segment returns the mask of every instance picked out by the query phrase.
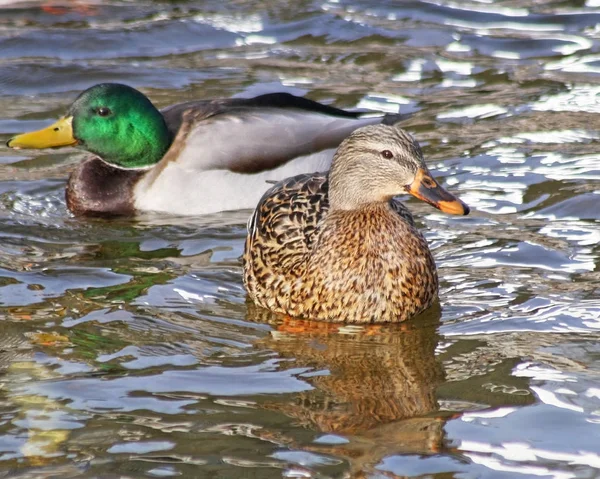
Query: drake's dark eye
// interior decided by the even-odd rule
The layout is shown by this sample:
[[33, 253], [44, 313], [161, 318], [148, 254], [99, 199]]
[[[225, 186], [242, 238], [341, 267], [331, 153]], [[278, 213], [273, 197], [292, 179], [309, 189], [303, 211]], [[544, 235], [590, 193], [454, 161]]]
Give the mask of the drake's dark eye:
[[97, 110], [97, 114], [102, 117], [104, 117], [108, 116], [112, 113], [110, 109], [106, 107], [99, 107]]
[[393, 153], [389, 150], [383, 150], [382, 152], [381, 150], [381, 154], [384, 158], [388, 159], [392, 159], [394, 157]]

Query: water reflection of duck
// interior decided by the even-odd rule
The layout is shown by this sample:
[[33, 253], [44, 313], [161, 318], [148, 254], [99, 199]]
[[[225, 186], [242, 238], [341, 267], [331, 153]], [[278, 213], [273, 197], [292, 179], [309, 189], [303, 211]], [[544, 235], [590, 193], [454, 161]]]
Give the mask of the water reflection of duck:
[[331, 151], [351, 132], [358, 127], [381, 122], [383, 116], [365, 118], [361, 113], [345, 111], [285, 93], [269, 94], [247, 99], [238, 98], [189, 102], [173, 105], [159, 112], [145, 95], [129, 86], [109, 83], [91, 87], [79, 96], [62, 119], [45, 129], [16, 136], [7, 142], [11, 148], [44, 148], [76, 145], [96, 155], [79, 165], [71, 175], [67, 188], [67, 205], [74, 214], [131, 214], [137, 211], [159, 211], [176, 214], [203, 214], [219, 211], [254, 207], [262, 194], [269, 186], [266, 180], [279, 180], [291, 175], [327, 168], [331, 158]]
[[398, 126], [376, 125], [357, 129], [342, 143], [335, 154], [330, 172], [296, 176], [283, 181], [267, 192], [260, 201], [249, 224], [244, 256], [244, 281], [250, 297], [260, 306], [296, 317], [351, 323], [390, 322], [402, 321], [424, 310], [437, 298], [438, 282], [435, 263], [425, 239], [416, 227], [408, 209], [392, 197], [408, 192], [445, 212], [453, 214], [468, 214], [468, 207], [438, 184], [427, 169], [418, 143]]
[[328, 323], [286, 319], [253, 305], [249, 306], [248, 318], [253, 321], [268, 322], [274, 326], [274, 332], [257, 346], [275, 350], [279, 356], [290, 360], [289, 367], [309, 367], [316, 373], [303, 375], [303, 379], [314, 386], [313, 390], [296, 394], [291, 402], [270, 404], [269, 408], [283, 412], [308, 428], [327, 433], [343, 434], [349, 440], [349, 444], [330, 446], [313, 444], [298, 444], [298, 440], [278, 438], [281, 442], [299, 448], [348, 458], [354, 473], [371, 469], [386, 455], [399, 453], [428, 454], [439, 452], [442, 446], [444, 418], [437, 410], [436, 389], [443, 379], [443, 370], [435, 355], [440, 310], [437, 304], [414, 321], [395, 326], [345, 326]]

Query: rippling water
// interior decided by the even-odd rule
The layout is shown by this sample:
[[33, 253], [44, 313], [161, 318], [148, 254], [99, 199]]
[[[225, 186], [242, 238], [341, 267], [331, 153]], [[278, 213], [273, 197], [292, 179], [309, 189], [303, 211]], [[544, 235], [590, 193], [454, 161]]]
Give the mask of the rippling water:
[[102, 81], [120, 81], [140, 88], [160, 106], [189, 99], [252, 95], [283, 90], [340, 106], [412, 113], [403, 125], [417, 136], [434, 173], [473, 208], [467, 218], [446, 217], [423, 203], [408, 200], [433, 249], [441, 277], [440, 306], [413, 323], [392, 327], [336, 327], [278, 319], [245, 303], [240, 260], [248, 211], [195, 218], [152, 216], [110, 222], [71, 218], [62, 197], [66, 175], [83, 154], [73, 150], [30, 152], [0, 148], [0, 477], [301, 477], [324, 478], [361, 477], [520, 477], [587, 478], [600, 476], [600, 227], [600, 157], [597, 152], [600, 81], [600, 2], [542, 0], [322, 1], [280, 2], [20, 1], [0, 0], [0, 141], [15, 133], [44, 126], [59, 115], [82, 89]]

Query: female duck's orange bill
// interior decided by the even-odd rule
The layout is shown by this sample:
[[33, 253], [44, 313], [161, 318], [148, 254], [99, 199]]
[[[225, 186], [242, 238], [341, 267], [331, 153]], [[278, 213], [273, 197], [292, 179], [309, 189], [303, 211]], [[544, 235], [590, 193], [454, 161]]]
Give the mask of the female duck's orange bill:
[[414, 196], [428, 203], [446, 213], [460, 215], [466, 215], [470, 212], [470, 208], [466, 204], [443, 188], [431, 175], [427, 169], [421, 168], [418, 171], [414, 181], [409, 185], [405, 187], [408, 192]]
[[67, 146], [72, 146], [77, 144], [77, 140], [73, 137], [72, 122], [72, 116], [66, 118], [62, 118], [50, 126], [40, 130], [18, 135], [12, 138], [7, 142], [7, 146], [14, 149], [29, 148], [37, 149], [52, 148]]

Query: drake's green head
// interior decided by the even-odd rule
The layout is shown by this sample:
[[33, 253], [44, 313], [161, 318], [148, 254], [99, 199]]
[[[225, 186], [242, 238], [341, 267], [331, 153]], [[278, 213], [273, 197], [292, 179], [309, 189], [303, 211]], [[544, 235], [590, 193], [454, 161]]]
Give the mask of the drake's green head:
[[153, 165], [161, 159], [169, 148], [172, 140], [163, 116], [154, 106], [147, 97], [135, 89], [122, 84], [106, 83], [96, 85], [83, 92], [70, 107], [66, 115], [57, 122], [45, 129], [16, 136], [6, 144], [13, 148], [45, 148], [67, 146], [77, 146], [98, 156], [107, 162], [121, 168], [141, 168]]

